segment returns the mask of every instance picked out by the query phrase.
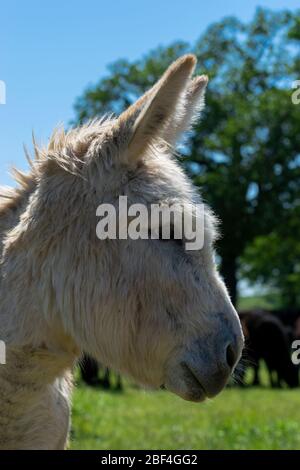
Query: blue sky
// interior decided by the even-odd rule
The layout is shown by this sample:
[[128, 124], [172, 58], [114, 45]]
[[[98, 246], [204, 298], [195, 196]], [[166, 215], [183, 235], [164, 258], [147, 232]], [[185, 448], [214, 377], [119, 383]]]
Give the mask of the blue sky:
[[0, 53], [0, 80], [5, 81], [7, 89], [7, 105], [0, 105], [0, 184], [10, 184], [11, 180], [8, 174], [9, 167], [13, 164], [20, 168], [27, 168], [22, 148], [24, 142], [30, 146], [32, 129], [34, 129], [38, 141], [46, 141], [53, 128], [60, 122], [68, 123], [74, 117], [73, 106], [76, 97], [81, 94], [88, 84], [94, 83], [106, 73], [106, 65], [122, 57], [135, 59], [161, 44], [166, 45], [177, 39], [194, 42], [209, 24], [227, 15], [236, 15], [243, 20], [250, 20], [257, 6], [264, 6], [276, 9], [288, 8], [295, 9], [299, 7], [299, 0], [213, 0], [209, 2], [197, 0], [153, 0], [149, 1], [135, 0], [115, 0], [110, 2], [101, 0], [71, 1], [62, 0], [40, 1], [28, 0], [24, 2], [11, 0], [1, 4]]

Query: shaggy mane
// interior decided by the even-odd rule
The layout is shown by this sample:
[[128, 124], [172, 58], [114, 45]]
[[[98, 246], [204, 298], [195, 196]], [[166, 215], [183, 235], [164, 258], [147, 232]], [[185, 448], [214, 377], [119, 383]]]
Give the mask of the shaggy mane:
[[108, 133], [112, 126], [113, 121], [112, 116], [105, 116], [101, 118], [91, 120], [85, 124], [67, 131], [61, 126], [54, 129], [47, 146], [41, 147], [37, 144], [33, 134], [32, 139], [34, 154], [33, 159], [30, 155], [26, 147], [24, 146], [25, 155], [30, 167], [29, 172], [25, 172], [13, 167], [10, 171], [18, 187], [0, 187], [0, 216], [5, 214], [7, 211], [16, 209], [25, 197], [34, 190], [41, 174], [47, 169], [55, 167], [59, 167], [70, 173], [80, 175], [80, 170], [84, 162], [84, 158], [93, 140], [100, 134]]

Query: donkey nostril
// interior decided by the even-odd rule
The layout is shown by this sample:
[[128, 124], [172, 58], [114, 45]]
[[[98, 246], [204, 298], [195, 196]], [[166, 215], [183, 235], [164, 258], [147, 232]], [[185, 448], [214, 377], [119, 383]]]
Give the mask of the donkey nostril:
[[230, 344], [229, 344], [226, 350], [226, 359], [227, 363], [231, 370], [234, 366], [236, 361], [236, 355], [233, 346]]

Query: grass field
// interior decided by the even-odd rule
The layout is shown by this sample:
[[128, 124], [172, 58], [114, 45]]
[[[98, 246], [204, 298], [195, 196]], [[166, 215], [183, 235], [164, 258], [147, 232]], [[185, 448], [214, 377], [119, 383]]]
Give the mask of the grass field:
[[167, 392], [145, 392], [128, 386], [123, 393], [106, 392], [89, 388], [80, 384], [75, 391], [73, 413], [73, 424], [71, 438], [71, 449], [300, 449], [300, 390], [273, 390], [266, 388], [229, 388], [213, 400], [200, 404], [186, 402]]

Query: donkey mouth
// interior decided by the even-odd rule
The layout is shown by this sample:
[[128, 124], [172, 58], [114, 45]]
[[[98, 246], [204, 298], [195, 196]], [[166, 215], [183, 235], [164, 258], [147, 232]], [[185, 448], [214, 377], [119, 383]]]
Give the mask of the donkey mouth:
[[160, 387], [166, 389], [171, 392], [177, 395], [186, 400], [196, 402], [201, 402], [205, 400], [208, 396], [207, 392], [202, 384], [199, 379], [191, 369], [184, 361], [180, 365], [179, 373], [173, 374], [167, 379], [165, 384]]
[[188, 390], [188, 398], [186, 398], [186, 399], [194, 401], [204, 401], [205, 399], [208, 395], [204, 387], [197, 376], [195, 374], [191, 368], [184, 362], [181, 365], [181, 366], [183, 373], [183, 378]]

